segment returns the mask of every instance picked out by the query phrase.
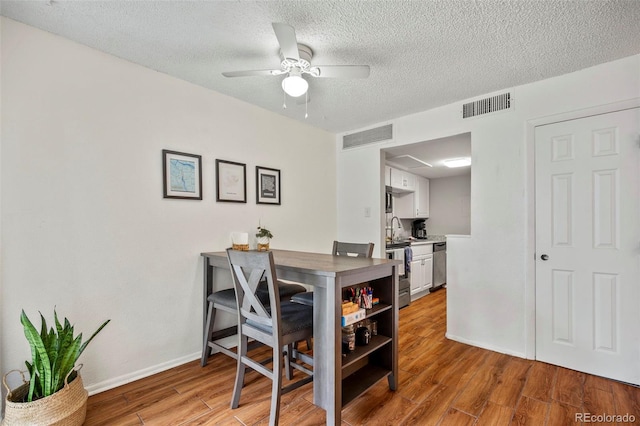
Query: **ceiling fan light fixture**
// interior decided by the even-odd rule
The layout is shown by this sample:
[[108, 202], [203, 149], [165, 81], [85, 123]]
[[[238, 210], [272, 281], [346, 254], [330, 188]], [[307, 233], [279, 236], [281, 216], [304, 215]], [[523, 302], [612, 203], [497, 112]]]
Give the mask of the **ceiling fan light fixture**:
[[471, 159], [467, 157], [465, 158], [460, 158], [448, 159], [443, 161], [445, 165], [446, 166], [450, 168], [463, 167], [471, 165]]
[[308, 82], [297, 73], [292, 72], [287, 77], [283, 79], [282, 83], [282, 87], [285, 93], [292, 97], [298, 97], [303, 95], [307, 92], [308, 88]]

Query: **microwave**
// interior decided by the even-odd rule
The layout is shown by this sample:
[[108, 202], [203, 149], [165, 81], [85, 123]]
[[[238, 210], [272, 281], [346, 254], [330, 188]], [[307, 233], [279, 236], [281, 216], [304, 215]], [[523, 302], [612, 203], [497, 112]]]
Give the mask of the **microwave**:
[[386, 192], [385, 190], [385, 212], [388, 213], [392, 213], [393, 211], [393, 197], [391, 192], [387, 190]]

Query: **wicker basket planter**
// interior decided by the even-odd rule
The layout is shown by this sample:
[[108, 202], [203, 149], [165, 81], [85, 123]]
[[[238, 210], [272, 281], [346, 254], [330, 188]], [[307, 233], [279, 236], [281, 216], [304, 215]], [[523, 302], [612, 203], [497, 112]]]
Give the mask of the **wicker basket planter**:
[[12, 370], [3, 377], [3, 383], [7, 391], [5, 411], [5, 416], [2, 422], [2, 426], [79, 426], [83, 424], [86, 416], [88, 393], [84, 387], [82, 379], [79, 373], [69, 384], [65, 378], [65, 386], [53, 395], [30, 402], [22, 402], [29, 389], [29, 384], [21, 371], [23, 384], [12, 391], [8, 386], [6, 380], [7, 376], [16, 370]]

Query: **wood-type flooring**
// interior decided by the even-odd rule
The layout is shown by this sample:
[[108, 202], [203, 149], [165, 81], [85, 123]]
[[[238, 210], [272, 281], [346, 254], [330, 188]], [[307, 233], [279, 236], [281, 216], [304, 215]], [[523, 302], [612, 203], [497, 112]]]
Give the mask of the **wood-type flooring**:
[[[590, 417], [591, 422], [575, 421], [580, 414], [634, 416], [636, 421], [618, 424], [640, 424], [640, 388], [560, 367], [485, 350], [446, 339], [446, 289], [441, 289], [412, 303], [409, 307], [400, 310], [399, 343], [399, 384], [397, 392], [389, 391], [386, 379], [380, 382], [344, 408], [342, 413], [343, 425], [568, 425], [591, 424], [598, 417]], [[235, 361], [222, 354], [214, 354], [204, 369], [195, 361], [143, 379], [91, 396], [88, 402], [86, 425], [268, 425], [271, 381], [253, 371], [248, 373], [238, 409], [229, 408], [235, 374]], [[325, 423], [325, 411], [313, 405], [312, 383], [281, 397], [280, 425], [320, 425]], [[595, 424], [617, 424], [612, 422], [600, 422]]]

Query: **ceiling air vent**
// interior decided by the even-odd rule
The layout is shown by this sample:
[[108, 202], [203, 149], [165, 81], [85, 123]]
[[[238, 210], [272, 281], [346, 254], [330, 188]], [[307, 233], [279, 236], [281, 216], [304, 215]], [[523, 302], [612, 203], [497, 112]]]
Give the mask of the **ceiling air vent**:
[[387, 125], [343, 136], [343, 149], [355, 147], [381, 141], [392, 139], [392, 124]]
[[463, 118], [468, 118], [484, 114], [511, 108], [511, 98], [510, 93], [505, 93], [468, 103], [463, 105]]

